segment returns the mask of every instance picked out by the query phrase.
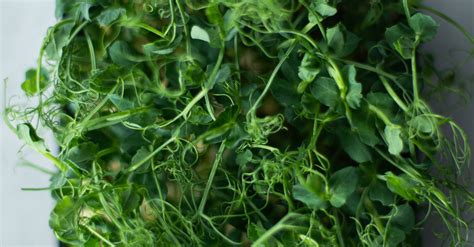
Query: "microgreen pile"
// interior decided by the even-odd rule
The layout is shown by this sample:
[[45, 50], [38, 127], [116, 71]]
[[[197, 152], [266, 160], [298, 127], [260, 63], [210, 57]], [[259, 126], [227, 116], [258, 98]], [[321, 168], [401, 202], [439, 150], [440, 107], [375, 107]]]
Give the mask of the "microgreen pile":
[[[10, 126], [29, 146], [49, 159], [59, 170], [52, 176], [50, 189], [57, 202], [50, 219], [50, 225], [59, 240], [73, 246], [421, 246], [419, 234], [428, 215], [439, 217], [446, 227], [439, 237], [448, 244], [466, 244], [469, 223], [460, 213], [472, 212], [473, 196], [457, 178], [470, 158], [470, 149], [464, 131], [449, 118], [432, 112], [424, 99], [424, 93], [442, 86], [433, 71], [432, 58], [418, 49], [436, 35], [438, 24], [427, 13], [437, 14], [450, 22], [454, 20], [416, 1], [374, 0], [299, 0], [185, 0], [78, 0], [74, 1], [58, 0], [56, 4], [58, 23], [49, 29], [42, 45], [37, 68], [28, 72], [21, 89], [38, 104], [27, 108], [9, 107], [5, 113]], [[48, 149], [37, 131], [41, 125], [52, 131], [59, 147], [58, 155]]]

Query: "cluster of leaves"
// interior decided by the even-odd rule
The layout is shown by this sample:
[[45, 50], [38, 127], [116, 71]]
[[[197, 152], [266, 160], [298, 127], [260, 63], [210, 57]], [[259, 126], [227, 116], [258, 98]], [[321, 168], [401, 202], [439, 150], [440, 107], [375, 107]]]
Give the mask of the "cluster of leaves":
[[[470, 158], [470, 150], [463, 131], [450, 119], [432, 112], [420, 95], [429, 78], [421, 76], [418, 47], [435, 36], [438, 25], [430, 16], [418, 12], [419, 2], [387, 0], [342, 1], [338, 0], [258, 0], [168, 0], [78, 0], [74, 1], [58, 0], [56, 13], [60, 21], [49, 30], [42, 47], [37, 69], [28, 72], [22, 87], [26, 94], [38, 99], [38, 106], [21, 112], [10, 108], [7, 113], [21, 123], [12, 128], [30, 146], [51, 160], [60, 170], [52, 178], [50, 189], [57, 202], [50, 219], [50, 225], [61, 242], [76, 246], [231, 246], [419, 246], [418, 233], [426, 217], [434, 213], [442, 219], [447, 229], [444, 238], [455, 244], [464, 243], [468, 225], [459, 212], [471, 209], [474, 197], [456, 178]], [[59, 155], [54, 155], [35, 132], [39, 124], [52, 130], [60, 147]]]

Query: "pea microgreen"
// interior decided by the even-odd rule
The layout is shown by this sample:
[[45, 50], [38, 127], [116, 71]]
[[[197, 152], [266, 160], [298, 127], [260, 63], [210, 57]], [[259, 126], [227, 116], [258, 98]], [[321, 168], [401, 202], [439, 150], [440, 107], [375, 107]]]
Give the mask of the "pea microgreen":
[[[438, 25], [430, 16], [419, 11], [423, 9], [451, 22], [472, 41], [472, 36], [450, 18], [415, 1], [268, 0], [168, 1], [58, 0], [56, 8], [58, 23], [49, 29], [41, 49], [37, 68], [26, 73], [26, 80], [21, 86], [27, 96], [38, 99], [36, 107], [24, 109], [6, 108], [5, 120], [14, 132], [29, 146], [49, 159], [59, 170], [51, 178], [50, 190], [57, 202], [50, 219], [50, 225], [59, 240], [72, 246], [419, 246], [418, 234], [424, 222], [418, 215], [437, 215], [445, 223], [450, 243], [460, 245], [467, 243], [468, 222], [460, 213], [473, 208], [474, 196], [457, 177], [470, 159], [470, 149], [464, 131], [449, 118], [432, 112], [425, 100], [425, 91], [436, 86], [426, 75], [433, 70], [418, 47], [435, 37]], [[56, 156], [45, 145], [38, 131], [40, 125], [53, 131], [60, 150]]]

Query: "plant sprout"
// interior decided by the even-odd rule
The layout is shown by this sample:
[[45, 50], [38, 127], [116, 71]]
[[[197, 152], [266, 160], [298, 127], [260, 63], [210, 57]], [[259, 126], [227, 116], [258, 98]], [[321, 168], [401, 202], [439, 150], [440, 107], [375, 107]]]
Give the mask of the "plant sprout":
[[[435, 215], [444, 222], [446, 243], [459, 246], [468, 243], [469, 223], [460, 213], [472, 211], [474, 196], [458, 177], [470, 159], [470, 149], [464, 131], [449, 118], [432, 112], [424, 97], [424, 92], [444, 86], [428, 73], [430, 59], [418, 48], [435, 37], [438, 25], [431, 16], [418, 11], [422, 9], [451, 22], [472, 41], [472, 36], [450, 18], [416, 1], [396, 0], [357, 1], [325, 0], [306, 1], [160, 0], [127, 1], [110, 0], [57, 0], [56, 6], [57, 24], [49, 29], [40, 50], [37, 68], [26, 73], [26, 80], [21, 86], [27, 96], [38, 100], [32, 108], [7, 107], [4, 117], [11, 129], [29, 146], [49, 159], [59, 169], [51, 178], [50, 192], [57, 201], [49, 222], [57, 238], [64, 243], [75, 246], [420, 246], [419, 232], [428, 216]], [[36, 130], [43, 125], [53, 132], [60, 150], [56, 156], [45, 145]]]

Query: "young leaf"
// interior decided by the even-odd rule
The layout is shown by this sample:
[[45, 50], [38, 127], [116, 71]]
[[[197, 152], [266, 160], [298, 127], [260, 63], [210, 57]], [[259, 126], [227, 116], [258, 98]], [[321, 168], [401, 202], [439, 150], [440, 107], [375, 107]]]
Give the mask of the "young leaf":
[[44, 143], [44, 140], [38, 136], [37, 135], [35, 130], [31, 124], [27, 123], [23, 124], [19, 124], [17, 127], [17, 133], [18, 137], [28, 145], [38, 152], [41, 153], [45, 153], [49, 152]]
[[331, 177], [329, 181], [330, 191], [331, 195], [330, 199], [330, 203], [335, 207], [340, 207], [345, 204], [348, 197], [357, 189], [359, 176], [356, 167], [347, 167], [342, 169], [335, 172]]
[[402, 24], [399, 24], [386, 29], [385, 34], [386, 39], [390, 46], [394, 48], [404, 59], [409, 59], [413, 56], [413, 52], [416, 47], [415, 43], [415, 39], [413, 31], [409, 29], [409, 28]]
[[338, 89], [336, 83], [332, 78], [324, 77], [319, 77], [311, 86], [311, 92], [314, 97], [323, 104], [333, 109], [335, 109], [340, 102], [339, 90]]
[[340, 23], [335, 26], [331, 28], [327, 29], [326, 33], [328, 46], [336, 56], [340, 57], [344, 57], [352, 53], [357, 47], [360, 40], [356, 35], [351, 32], [347, 30], [343, 24]]
[[376, 201], [378, 201], [383, 204], [381, 205], [388, 206], [395, 202], [395, 195], [388, 189], [386, 185], [381, 182], [377, 180], [370, 185], [369, 190], [369, 196], [371, 200]]
[[343, 29], [342, 24], [338, 24], [332, 28], [328, 28], [326, 32], [327, 37], [328, 45], [335, 53], [342, 51], [344, 48], [345, 43]]
[[326, 199], [322, 198], [317, 194], [307, 189], [304, 185], [298, 184], [294, 186], [293, 185], [293, 190], [292, 192], [295, 199], [302, 202], [308, 206], [309, 207], [316, 210], [325, 208], [326, 206]]
[[132, 158], [130, 167], [133, 167], [138, 164], [141, 164], [139, 169], [137, 171], [138, 173], [148, 171], [146, 170], [150, 167], [151, 161], [149, 160], [147, 161], [142, 164], [141, 162], [147, 158], [150, 154], [151, 152], [144, 146], [138, 150]]
[[115, 21], [120, 17], [126, 13], [126, 10], [123, 8], [109, 8], [104, 11], [100, 13], [97, 17], [97, 19], [98, 23], [102, 26], [107, 26], [111, 24], [111, 23]]
[[350, 158], [359, 163], [366, 162], [372, 160], [372, 155], [369, 148], [364, 144], [360, 140], [358, 135], [352, 131], [345, 128], [341, 128], [337, 130], [337, 135], [342, 147], [346, 153], [350, 156]]
[[[337, 9], [334, 7], [328, 4], [326, 0], [317, 0], [311, 2], [310, 7], [311, 9], [323, 17], [327, 17], [335, 15], [337, 13]], [[311, 11], [310, 13], [310, 20], [311, 22], [311, 18], [315, 18], [314, 15], [313, 17]]]
[[386, 240], [385, 242], [386, 246], [398, 246], [405, 240], [406, 236], [406, 235], [403, 231], [396, 227], [391, 227], [387, 232]]
[[393, 225], [402, 230], [406, 233], [410, 233], [413, 229], [415, 225], [415, 214], [412, 207], [407, 203], [401, 205], [399, 205], [393, 208], [389, 214], [391, 225]]
[[236, 158], [236, 162], [239, 166], [243, 166], [248, 164], [252, 159], [253, 155], [251, 151], [247, 149], [243, 152], [238, 154]]
[[356, 73], [357, 73], [355, 68], [352, 64], [351, 66], [345, 67], [345, 74], [347, 79], [349, 83], [349, 88], [348, 92], [346, 96], [346, 100], [350, 107], [354, 109], [358, 109], [360, 106], [360, 102], [362, 98], [363, 97], [361, 93], [362, 91], [362, 85], [358, 82], [356, 80]]
[[298, 76], [302, 81], [298, 86], [298, 93], [302, 93], [306, 88], [316, 77], [320, 72], [321, 68], [319, 63], [316, 58], [315, 58], [311, 55], [309, 53], [305, 53], [305, 54], [298, 69]]
[[387, 186], [391, 191], [405, 199], [409, 201], [421, 202], [419, 201], [421, 201], [419, 197], [418, 196], [417, 184], [412, 180], [405, 175], [398, 176], [392, 173], [392, 172], [388, 172], [384, 175], [385, 181], [386, 179]]
[[109, 50], [109, 54], [111, 59], [114, 63], [119, 65], [123, 67], [130, 67], [143, 60], [142, 58], [135, 54], [127, 43], [123, 41], [116, 41], [110, 46]]
[[417, 131], [423, 132], [424, 133], [429, 134], [434, 132], [436, 127], [436, 124], [432, 122], [432, 121], [429, 117], [425, 116], [417, 116], [409, 121], [408, 122], [409, 126], [413, 128]]
[[72, 199], [70, 196], [67, 196], [58, 201], [51, 214], [49, 222], [50, 227], [55, 231], [57, 237], [63, 242], [73, 245], [83, 245], [88, 237], [88, 233], [85, 237], [83, 231], [77, 231], [78, 225], [79, 220], [78, 220], [80, 204]]
[[427, 42], [431, 40], [436, 36], [437, 30], [439, 26], [433, 18], [427, 15], [420, 13], [416, 13], [415, 15], [411, 16], [409, 20], [409, 24], [412, 29], [421, 40], [423, 42]]
[[37, 70], [35, 69], [29, 69], [25, 74], [25, 80], [21, 85], [22, 90], [24, 91], [27, 96], [33, 96], [37, 94], [42, 91], [48, 86], [49, 82], [48, 76], [44, 70], [41, 70], [39, 83], [39, 87], [38, 89], [37, 80]]
[[387, 125], [385, 128], [384, 133], [384, 137], [386, 142], [387, 142], [389, 153], [393, 155], [399, 155], [403, 150], [403, 141], [401, 137], [401, 129], [399, 126], [391, 125]]
[[191, 38], [203, 41], [209, 43], [210, 43], [210, 37], [207, 31], [204, 29], [196, 25], [191, 28]]

